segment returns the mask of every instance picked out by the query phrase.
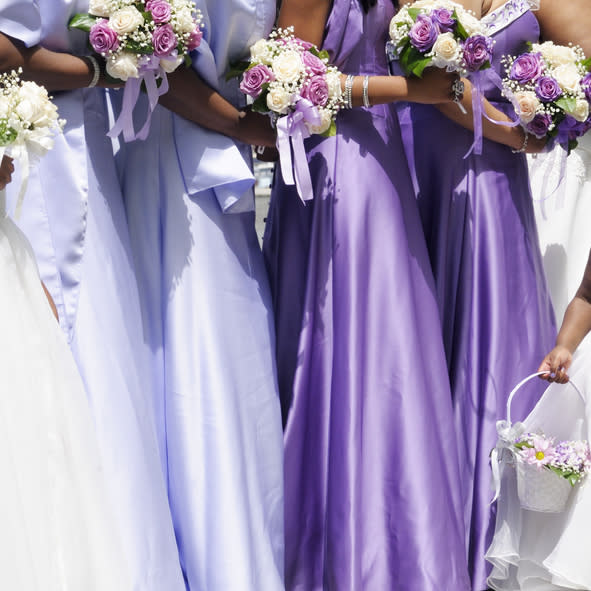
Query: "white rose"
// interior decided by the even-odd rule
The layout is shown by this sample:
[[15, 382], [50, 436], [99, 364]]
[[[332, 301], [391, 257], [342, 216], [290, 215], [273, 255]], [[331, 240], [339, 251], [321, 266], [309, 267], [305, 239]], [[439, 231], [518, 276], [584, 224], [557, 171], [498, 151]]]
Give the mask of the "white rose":
[[173, 73], [184, 61], [184, 59], [181, 55], [173, 59], [160, 59], [160, 65], [166, 73]]
[[330, 71], [326, 73], [325, 78], [327, 84], [329, 96], [329, 100], [338, 100], [342, 97], [341, 79], [341, 75], [337, 72]]
[[174, 18], [175, 26], [174, 25], [175, 32], [181, 33], [191, 33], [195, 28], [195, 23], [193, 17], [192, 10], [188, 7], [184, 6], [184, 7], [177, 9], [175, 12]]
[[16, 111], [19, 117], [35, 126], [48, 126], [56, 117], [57, 109], [49, 100], [47, 92], [45, 89], [32, 82], [24, 82], [17, 92], [17, 103]]
[[318, 125], [312, 125], [306, 122], [306, 126], [311, 134], [322, 134], [326, 132], [330, 127], [332, 120], [332, 114], [330, 110], [322, 108], [319, 108], [320, 122]]
[[26, 138], [27, 146], [31, 155], [41, 157], [54, 147], [54, 137], [46, 132], [48, 131], [38, 129], [34, 129], [27, 133]]
[[540, 103], [534, 92], [530, 91], [522, 91], [524, 92], [515, 93], [514, 98], [517, 104], [517, 108], [520, 118], [523, 123], [528, 123], [533, 120]]
[[589, 114], [589, 104], [586, 99], [577, 99], [575, 107], [569, 114], [575, 119], [580, 122], [584, 121], [588, 118]]
[[250, 49], [251, 59], [260, 63], [267, 65], [271, 65], [272, 61], [272, 56], [267, 41], [264, 39], [259, 39]]
[[532, 47], [532, 51], [539, 51], [547, 62], [552, 66], [556, 66], [570, 64], [574, 64], [577, 60], [575, 53], [571, 47], [555, 45], [551, 42], [548, 42]]
[[281, 85], [275, 85], [271, 84], [266, 99], [267, 107], [272, 111], [279, 114], [285, 114], [287, 113], [291, 103], [291, 97], [289, 93], [287, 93]]
[[483, 27], [479, 20], [470, 13], [466, 11], [462, 11], [460, 20], [462, 24], [469, 36], [483, 33]]
[[278, 81], [290, 83], [296, 82], [304, 69], [304, 65], [300, 56], [299, 52], [291, 50], [287, 50], [275, 57], [272, 63], [272, 69]]
[[441, 68], [451, 64], [455, 65], [459, 65], [462, 57], [462, 51], [460, 46], [456, 41], [452, 33], [447, 32], [440, 35], [437, 39], [431, 50], [434, 56], [432, 61], [434, 66]]
[[144, 23], [144, 19], [141, 13], [133, 6], [129, 6], [113, 12], [109, 19], [109, 24], [112, 29], [119, 34], [122, 35], [135, 31], [140, 26]]
[[565, 91], [575, 92], [579, 89], [580, 75], [576, 66], [572, 65], [561, 65], [554, 69], [553, 74], [560, 87]]
[[0, 95], [0, 119], [6, 119], [8, 116], [10, 109], [10, 102], [7, 98], [7, 97]]
[[139, 76], [138, 69], [138, 58], [133, 54], [126, 52], [122, 52], [117, 56], [107, 60], [106, 65], [107, 74], [112, 77], [125, 81], [129, 78], [136, 78]]
[[108, 0], [90, 0], [88, 10], [91, 15], [102, 17], [109, 17], [110, 15], [109, 4]]

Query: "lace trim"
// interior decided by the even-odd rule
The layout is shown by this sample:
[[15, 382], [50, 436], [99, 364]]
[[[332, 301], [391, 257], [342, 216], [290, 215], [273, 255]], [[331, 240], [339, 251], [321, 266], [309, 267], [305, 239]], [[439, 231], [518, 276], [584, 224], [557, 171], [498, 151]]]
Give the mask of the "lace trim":
[[507, 2], [491, 12], [487, 14], [481, 19], [481, 23], [483, 24], [487, 35], [493, 35], [505, 28], [521, 16], [530, 10], [536, 10], [539, 6], [539, 0], [508, 0]]

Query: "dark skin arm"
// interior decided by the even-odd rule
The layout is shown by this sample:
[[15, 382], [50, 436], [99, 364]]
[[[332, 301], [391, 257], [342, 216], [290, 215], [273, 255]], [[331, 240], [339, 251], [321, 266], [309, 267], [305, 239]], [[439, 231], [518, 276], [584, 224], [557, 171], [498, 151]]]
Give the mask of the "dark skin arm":
[[548, 372], [543, 378], [551, 382], [566, 383], [569, 378], [567, 372], [572, 362], [572, 356], [576, 349], [585, 337], [591, 330], [591, 252], [582, 282], [575, 296], [567, 308], [556, 342], [556, 346], [544, 359], [538, 370]]
[[552, 41], [557, 44], [566, 45], [572, 43], [581, 46], [586, 56], [591, 58], [591, 2], [587, 0], [569, 0], [565, 2], [557, 0], [541, 0], [540, 7], [535, 13], [540, 25], [542, 39], [546, 41]]

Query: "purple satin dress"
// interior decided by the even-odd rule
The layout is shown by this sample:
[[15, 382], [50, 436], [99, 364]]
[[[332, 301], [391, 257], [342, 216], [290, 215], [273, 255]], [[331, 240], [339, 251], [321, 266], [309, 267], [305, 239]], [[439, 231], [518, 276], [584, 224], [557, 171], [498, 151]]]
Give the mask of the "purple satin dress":
[[[491, 539], [491, 475], [489, 455], [497, 440], [496, 421], [505, 417], [508, 394], [516, 383], [536, 370], [544, 356], [554, 346], [555, 324], [540, 255], [525, 154], [513, 154], [509, 147], [484, 140], [482, 155], [465, 156], [474, 140], [473, 133], [458, 126], [431, 106], [414, 105], [401, 109], [402, 129], [410, 163], [416, 174], [418, 201], [436, 282], [452, 391], [461, 465], [466, 531], [469, 544], [469, 566], [475, 591], [487, 589], [485, 554]], [[501, 57], [505, 54], [516, 55], [525, 51], [527, 41], [537, 41], [540, 27], [526, 0], [511, 0], [482, 19], [495, 41], [493, 70], [502, 76]], [[512, 414], [515, 420], [524, 418], [545, 388], [542, 382], [531, 384], [516, 396]], [[482, 87], [486, 98], [506, 112], [512, 111], [488, 73], [484, 78]]]
[[[463, 591], [469, 588], [462, 522], [458, 463], [450, 393], [435, 294], [435, 289], [395, 109], [391, 105], [340, 112], [336, 137], [308, 139], [307, 149], [315, 198], [304, 207], [295, 190], [276, 178], [263, 246], [276, 309], [279, 376], [285, 422], [286, 586], [288, 590], [389, 591]], [[379, 0], [366, 16], [357, 0], [334, 0], [323, 47], [330, 52], [333, 63], [346, 73], [388, 74], [384, 48], [388, 23], [395, 10], [390, 0]]]

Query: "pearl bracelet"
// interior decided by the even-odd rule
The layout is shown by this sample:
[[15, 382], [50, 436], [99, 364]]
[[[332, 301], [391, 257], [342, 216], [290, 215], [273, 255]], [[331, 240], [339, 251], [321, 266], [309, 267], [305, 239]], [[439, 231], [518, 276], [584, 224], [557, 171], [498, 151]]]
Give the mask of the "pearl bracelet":
[[529, 134], [528, 132], [524, 130], [524, 139], [522, 145], [519, 149], [512, 149], [512, 153], [516, 154], [519, 153], [524, 153], [526, 150], [528, 144]]
[[92, 66], [93, 70], [93, 75], [91, 80], [87, 87], [92, 88], [96, 87], [100, 77], [100, 68], [99, 64], [97, 60], [94, 56], [84, 56], [89, 61]]

